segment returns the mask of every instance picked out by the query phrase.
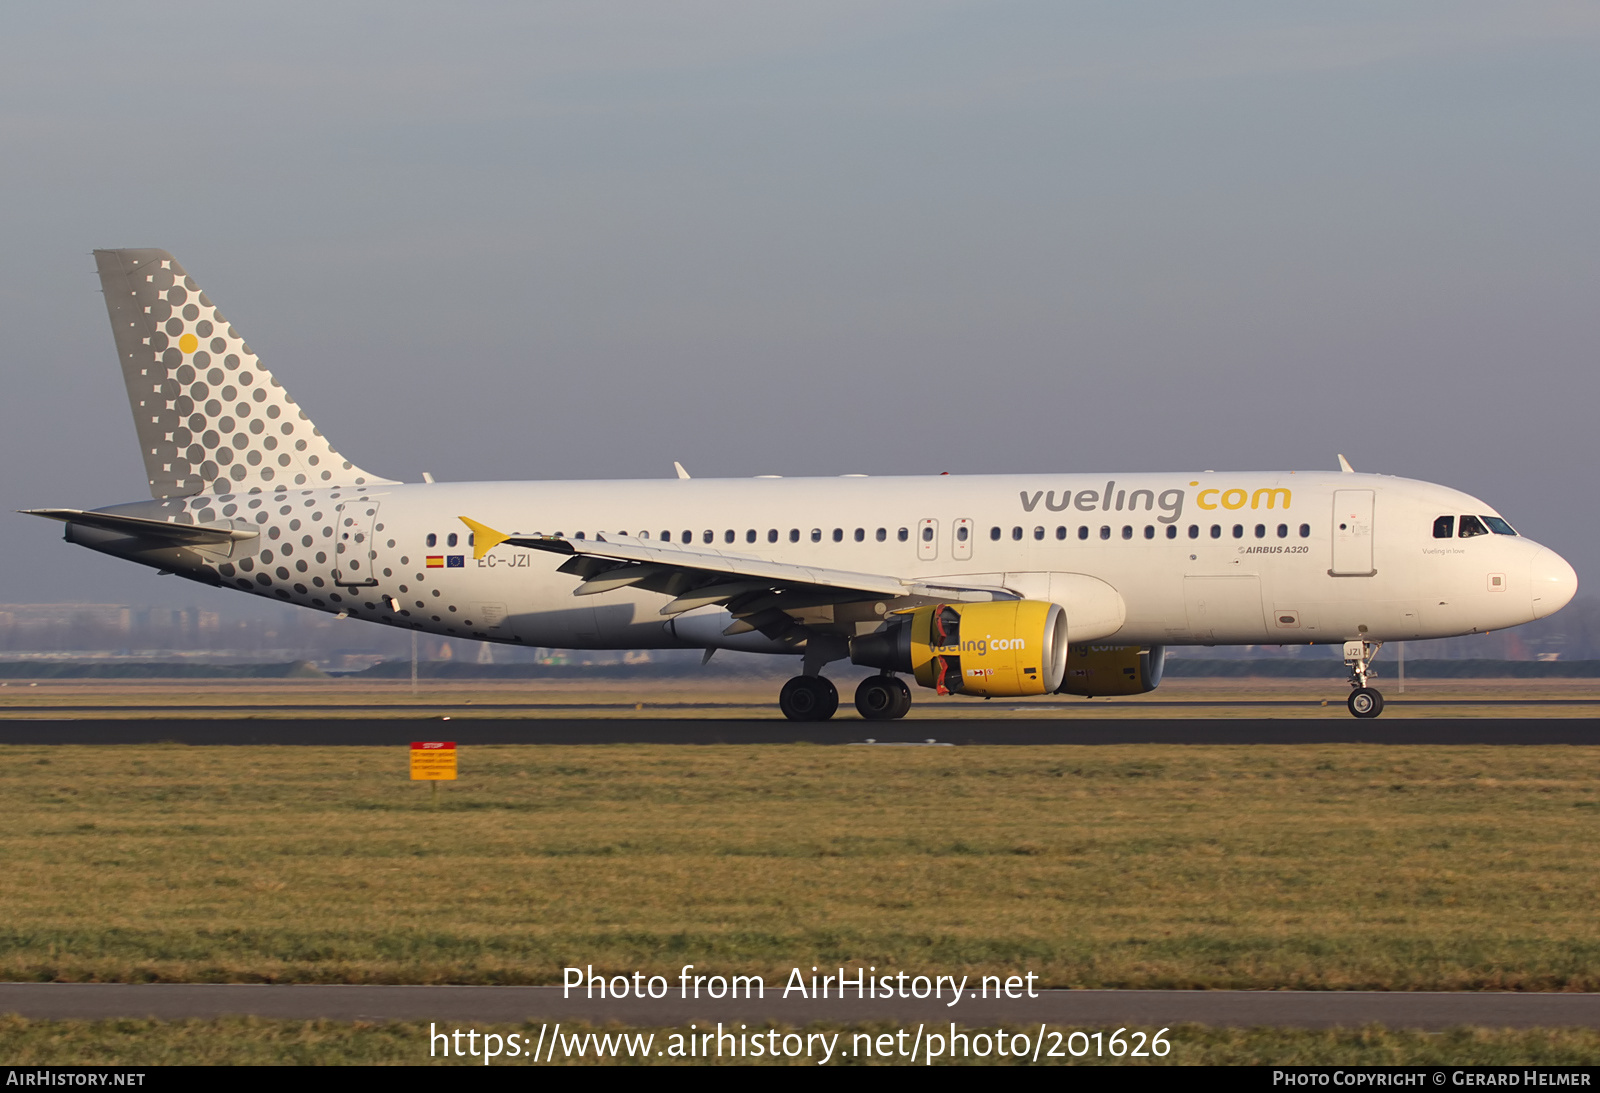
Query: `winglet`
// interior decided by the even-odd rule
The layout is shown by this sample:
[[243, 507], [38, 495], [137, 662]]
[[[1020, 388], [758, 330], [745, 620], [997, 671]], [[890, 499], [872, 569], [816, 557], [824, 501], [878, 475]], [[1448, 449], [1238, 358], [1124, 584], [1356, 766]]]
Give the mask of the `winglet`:
[[509, 539], [511, 535], [500, 532], [483, 524], [463, 516], [458, 518], [473, 532], [474, 560], [482, 559], [492, 548]]
[[1355, 473], [1351, 465], [1343, 454], [1339, 454], [1338, 457], [1340, 468], [1343, 473]]
[[678, 479], [683, 480], [688, 480], [691, 476], [679, 461], [674, 461], [674, 466]]

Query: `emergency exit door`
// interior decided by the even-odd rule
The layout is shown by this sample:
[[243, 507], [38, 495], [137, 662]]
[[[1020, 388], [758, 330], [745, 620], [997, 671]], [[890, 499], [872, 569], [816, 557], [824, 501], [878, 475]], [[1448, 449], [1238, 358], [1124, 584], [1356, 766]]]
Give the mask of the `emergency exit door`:
[[1374, 490], [1337, 490], [1334, 494], [1332, 538], [1332, 564], [1329, 575], [1366, 577], [1375, 575], [1373, 542], [1374, 536]]
[[967, 518], [953, 520], [951, 550], [953, 560], [970, 560], [972, 556], [973, 540], [975, 533], [975, 528], [972, 520]]

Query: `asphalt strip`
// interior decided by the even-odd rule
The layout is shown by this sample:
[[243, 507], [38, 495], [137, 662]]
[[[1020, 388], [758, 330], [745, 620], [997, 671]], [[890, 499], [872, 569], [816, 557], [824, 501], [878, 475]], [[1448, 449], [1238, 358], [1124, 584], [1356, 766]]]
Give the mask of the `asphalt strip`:
[[0, 720], [0, 745], [115, 744], [402, 746], [416, 740], [453, 740], [465, 745], [516, 744], [818, 744], [1093, 745], [1138, 744], [1249, 745], [1254, 744], [1531, 745], [1600, 745], [1600, 718], [1248, 719], [1197, 718], [923, 719], [876, 723], [852, 718], [819, 723], [731, 719], [490, 718], [437, 716], [374, 718], [52, 718]]
[[145, 1018], [176, 1020], [242, 1016], [294, 1020], [470, 1022], [485, 1025], [561, 1020], [657, 1027], [770, 1022], [799, 1026], [815, 1022], [953, 1022], [967, 1027], [1044, 1024], [1053, 1026], [1155, 1028], [1194, 1024], [1231, 1027], [1357, 1027], [1375, 1023], [1394, 1028], [1503, 1027], [1600, 1027], [1600, 993], [1044, 990], [1032, 998], [963, 998], [952, 1006], [948, 986], [942, 998], [856, 998], [852, 988], [844, 999], [781, 998], [781, 990], [768, 988], [763, 999], [680, 999], [675, 985], [663, 999], [585, 999], [580, 989], [563, 998], [562, 987], [338, 985], [0, 983], [0, 1012], [37, 1020]]

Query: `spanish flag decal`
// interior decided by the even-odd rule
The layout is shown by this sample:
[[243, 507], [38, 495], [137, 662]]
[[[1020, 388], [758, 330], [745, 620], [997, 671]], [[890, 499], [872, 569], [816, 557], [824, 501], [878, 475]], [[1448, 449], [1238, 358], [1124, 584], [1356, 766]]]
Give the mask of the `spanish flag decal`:
[[443, 568], [445, 565], [444, 556], [426, 556], [426, 568]]

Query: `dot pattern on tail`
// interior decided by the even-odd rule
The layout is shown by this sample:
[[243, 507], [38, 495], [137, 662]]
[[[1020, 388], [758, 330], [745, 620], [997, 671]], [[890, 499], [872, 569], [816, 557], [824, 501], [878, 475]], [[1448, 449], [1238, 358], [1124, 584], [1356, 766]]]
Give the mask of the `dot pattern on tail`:
[[172, 256], [160, 251], [96, 252], [153, 495], [158, 496], [251, 493], [297, 487], [378, 484], [387, 482], [360, 469], [334, 449], [194, 281]]

